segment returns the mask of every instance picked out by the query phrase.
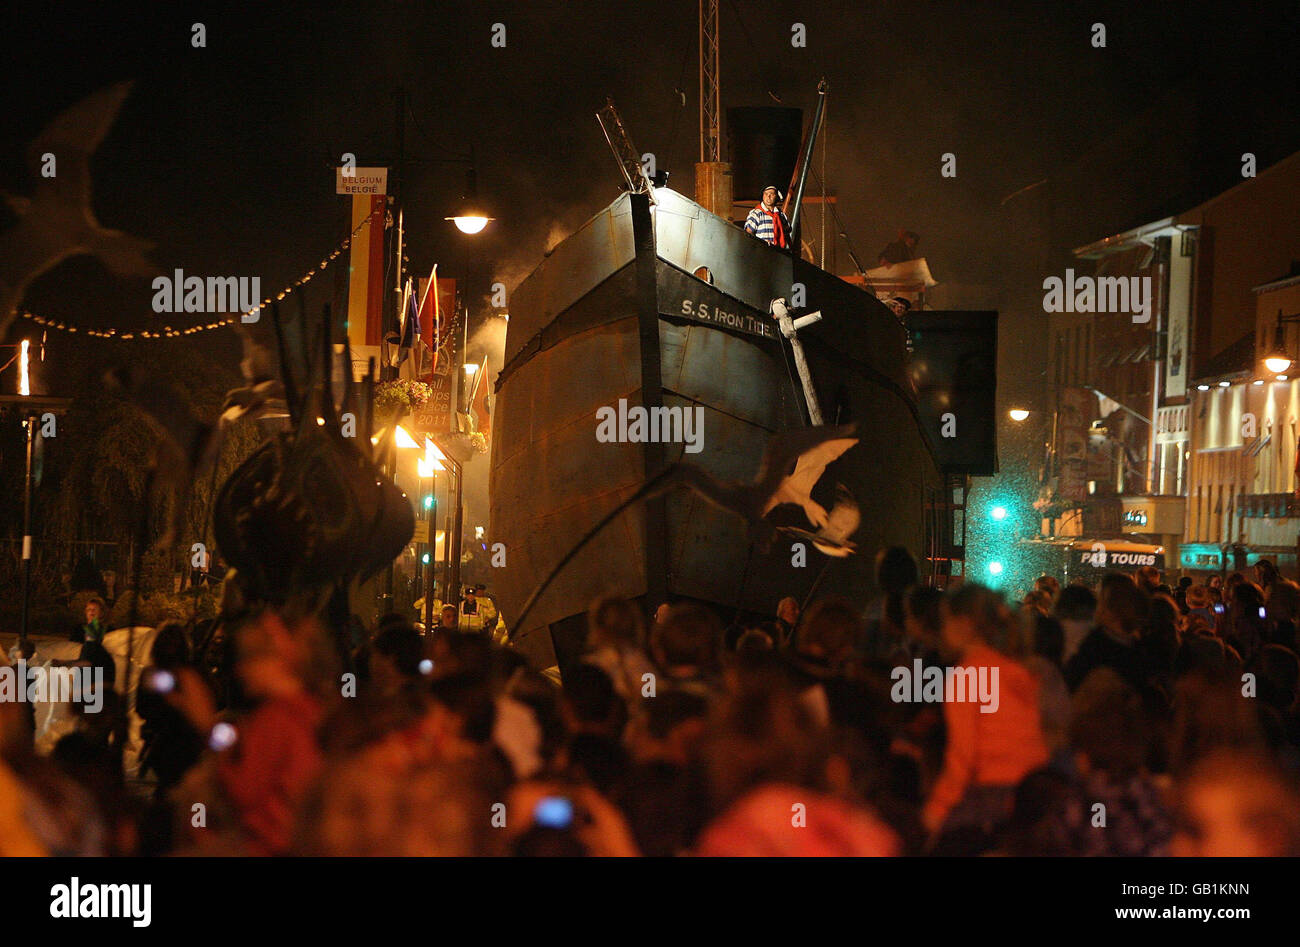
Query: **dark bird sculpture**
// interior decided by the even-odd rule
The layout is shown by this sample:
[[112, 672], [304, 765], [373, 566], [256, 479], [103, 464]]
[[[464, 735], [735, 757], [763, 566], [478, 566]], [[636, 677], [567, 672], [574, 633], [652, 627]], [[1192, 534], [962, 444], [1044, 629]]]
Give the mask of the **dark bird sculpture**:
[[[551, 582], [588, 542], [633, 503], [661, 495], [677, 487], [687, 487], [712, 504], [741, 516], [748, 523], [752, 540], [766, 551], [779, 529], [764, 518], [772, 509], [784, 504], [800, 505], [812, 526], [835, 530], [820, 541], [830, 549], [842, 541], [832, 539], [845, 528], [848, 511], [838, 502], [830, 515], [810, 494], [826, 467], [859, 441], [853, 435], [854, 424], [838, 426], [820, 426], [779, 433], [770, 438], [754, 481], [723, 481], [696, 465], [680, 462], [672, 465], [646, 483], [594, 525], [558, 563], [527, 599], [517, 618], [511, 623], [512, 633], [523, 628], [524, 620]], [[856, 529], [855, 521], [844, 539]], [[851, 507], [856, 516], [856, 502]]]
[[[337, 619], [347, 620], [347, 591], [354, 582], [367, 580], [400, 554], [414, 534], [414, 515], [408, 498], [378, 466], [370, 439], [370, 418], [356, 407], [371, 400], [373, 364], [364, 395], [357, 394], [348, 352], [333, 353], [329, 307], [325, 307], [317, 336], [318, 355], [305, 375], [294, 376], [287, 359], [284, 326], [278, 306], [272, 305], [269, 318], [279, 352], [272, 352], [264, 330], [243, 331], [244, 355], [240, 368], [246, 384], [229, 392], [217, 423], [203, 422], [180, 391], [156, 377], [119, 368], [108, 373], [105, 386], [136, 406], [159, 434], [155, 468], [159, 474], [158, 488], [172, 493], [177, 513], [186, 507], [194, 479], [206, 470], [215, 480], [216, 460], [226, 430], [239, 419], [289, 414], [283, 430], [267, 437], [217, 490], [212, 512], [213, 532], [221, 555], [238, 574], [241, 591], [248, 602], [300, 605], [315, 612], [329, 604]], [[344, 380], [340, 409], [336, 407], [330, 377], [335, 366]], [[342, 413], [357, 413], [357, 423], [344, 432]]]
[[[115, 120], [132, 84], [120, 83], [95, 92], [54, 119], [29, 146], [26, 153], [28, 167], [38, 183], [30, 198], [4, 194], [5, 200], [20, 219], [18, 223], [0, 235], [0, 337], [8, 330], [31, 283], [69, 257], [86, 254], [98, 257], [112, 272], [129, 276], [150, 276], [158, 270], [146, 257], [152, 243], [101, 226], [95, 217], [91, 197], [91, 158]], [[55, 156], [54, 177], [42, 176], [46, 153]]]

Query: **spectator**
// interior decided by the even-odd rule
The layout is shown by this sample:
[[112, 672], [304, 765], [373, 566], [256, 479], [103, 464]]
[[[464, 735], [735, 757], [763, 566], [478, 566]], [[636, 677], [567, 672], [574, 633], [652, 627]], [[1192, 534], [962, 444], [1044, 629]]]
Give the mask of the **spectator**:
[[1055, 577], [1045, 574], [1038, 577], [1035, 581], [1034, 590], [1040, 592], [1046, 593], [1049, 597], [1049, 610], [1054, 607], [1057, 599], [1060, 593], [1060, 583]]
[[876, 556], [875, 577], [882, 596], [871, 603], [866, 612], [866, 633], [864, 641], [864, 655], [868, 661], [888, 664], [902, 650], [906, 624], [903, 602], [907, 591], [918, 583], [919, 575], [915, 560], [905, 548], [896, 546], [880, 550]]
[[1143, 688], [1147, 679], [1147, 667], [1137, 647], [1138, 636], [1145, 627], [1150, 611], [1149, 598], [1127, 575], [1111, 572], [1103, 578], [1096, 614], [1097, 627], [1083, 640], [1074, 656], [1067, 661], [1064, 673], [1067, 685], [1074, 691], [1092, 671], [1101, 666], [1110, 666], [1136, 688]]
[[96, 596], [87, 601], [84, 609], [85, 623], [78, 627], [71, 640], [81, 643], [101, 643], [107, 631], [107, 621], [106, 606], [103, 600]]
[[878, 259], [878, 266], [892, 265], [914, 259], [916, 255], [916, 248], [920, 238], [918, 234], [909, 230], [899, 229], [896, 240], [887, 245], [880, 253]]
[[1161, 582], [1160, 571], [1153, 566], [1144, 566], [1139, 568], [1134, 578], [1138, 588], [1148, 595], [1154, 595]]
[[773, 643], [780, 649], [785, 649], [792, 644], [800, 616], [800, 604], [794, 597], [788, 596], [781, 599], [777, 606], [775, 629], [777, 633], [777, 639]]
[[655, 625], [651, 637], [651, 655], [663, 676], [662, 686], [678, 687], [705, 696], [711, 695], [718, 686], [722, 627], [716, 616], [703, 606], [683, 602], [669, 608], [663, 619]]
[[1047, 761], [1048, 751], [1043, 740], [1038, 705], [1038, 686], [1032, 675], [1009, 652], [1018, 651], [1013, 618], [995, 592], [974, 584], [964, 584], [944, 600], [941, 643], [957, 669], [984, 670], [990, 680], [997, 674], [997, 706], [991, 713], [978, 701], [954, 699], [945, 693], [944, 712], [948, 738], [942, 771], [923, 810], [923, 823], [933, 834], [971, 827], [990, 834], [1009, 814], [1015, 786], [1024, 775]]
[[194, 670], [180, 667], [176, 675], [177, 686], [167, 699], [186, 716], [195, 730], [206, 738], [215, 753], [215, 782], [230, 807], [243, 846], [252, 854], [282, 854], [289, 850], [296, 812], [319, 774], [321, 759], [315, 728], [322, 715], [322, 706], [305, 685], [311, 660], [311, 639], [325, 639], [315, 619], [288, 620], [271, 611], [265, 611], [238, 629], [236, 673], [245, 694], [256, 703], [253, 710], [231, 725], [218, 719], [212, 695]]
[[1180, 827], [1171, 845], [1171, 854], [1180, 857], [1295, 857], [1300, 854], [1300, 797], [1292, 781], [1282, 774], [1267, 758], [1248, 752], [1221, 750], [1209, 755], [1194, 766], [1179, 783], [1177, 794]]
[[[1160, 856], [1167, 854], [1173, 827], [1156, 785], [1145, 772], [1150, 734], [1145, 708], [1137, 692], [1110, 668], [1102, 667], [1092, 672], [1075, 692], [1069, 734], [1078, 773], [1074, 802], [1061, 813], [1072, 838], [1071, 855]], [[1098, 813], [1104, 815], [1104, 822], [1097, 822]]]
[[143, 720], [141, 731], [143, 742], [140, 764], [140, 774], [154, 773], [158, 780], [156, 794], [163, 797], [198, 760], [204, 748], [203, 737], [180, 711], [168, 701], [166, 695], [175, 690], [177, 673], [183, 668], [195, 670], [195, 687], [201, 675], [192, 665], [189, 642], [184, 627], [174, 622], [168, 622], [157, 630], [150, 653], [150, 666], [142, 672], [136, 701], [136, 710]]
[[645, 631], [641, 613], [633, 603], [625, 599], [611, 597], [597, 600], [588, 611], [587, 655], [582, 660], [603, 670], [613, 682], [616, 692], [631, 712], [640, 711], [641, 693], [648, 674], [652, 674], [651, 664], [644, 650]]
[[[828, 746], [826, 732], [810, 719], [793, 692], [783, 687], [746, 689], [728, 699], [713, 717], [704, 756], [714, 808], [721, 813], [701, 832], [695, 853], [707, 856], [887, 856], [899, 853], [899, 837], [874, 814], [836, 799], [824, 792]], [[816, 831], [807, 831], [810, 819]]]
[[1089, 588], [1079, 585], [1070, 585], [1061, 590], [1054, 608], [1054, 615], [1061, 624], [1064, 638], [1062, 656], [1062, 661], [1067, 662], [1074, 656], [1082, 642], [1094, 627], [1096, 604], [1096, 597]]

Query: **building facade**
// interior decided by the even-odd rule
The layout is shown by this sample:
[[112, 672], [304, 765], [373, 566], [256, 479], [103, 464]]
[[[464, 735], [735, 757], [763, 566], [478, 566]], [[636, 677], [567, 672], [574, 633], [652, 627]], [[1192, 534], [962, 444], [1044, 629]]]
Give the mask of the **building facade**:
[[[1300, 400], [1300, 174], [1300, 153], [1197, 207], [1076, 249], [1074, 311], [1052, 313], [1051, 326], [1057, 409], [1052, 463], [1043, 505], [1043, 537], [1075, 536], [1094, 544], [1137, 542], [1159, 550], [1164, 570], [1199, 575], [1244, 569], [1262, 557], [1272, 559], [1288, 574], [1296, 575], [1300, 501], [1296, 499]], [[1117, 286], [1130, 288], [1127, 312]]]

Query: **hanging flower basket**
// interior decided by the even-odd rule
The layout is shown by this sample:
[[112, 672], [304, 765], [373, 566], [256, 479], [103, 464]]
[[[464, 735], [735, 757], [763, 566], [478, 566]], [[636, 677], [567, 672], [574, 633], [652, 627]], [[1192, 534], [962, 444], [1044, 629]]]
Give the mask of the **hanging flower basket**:
[[374, 391], [374, 408], [377, 415], [382, 416], [394, 415], [401, 416], [426, 404], [432, 395], [432, 388], [427, 383], [405, 379], [398, 379], [377, 384]]

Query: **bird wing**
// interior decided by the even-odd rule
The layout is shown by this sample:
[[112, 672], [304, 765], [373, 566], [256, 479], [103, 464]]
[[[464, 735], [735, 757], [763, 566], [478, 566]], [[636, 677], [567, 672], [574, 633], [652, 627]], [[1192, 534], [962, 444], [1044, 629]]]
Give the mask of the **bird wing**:
[[[96, 91], [61, 113], [47, 125], [28, 147], [26, 154], [28, 166], [34, 177], [62, 186], [65, 182], [78, 190], [88, 204], [90, 192], [90, 159], [114, 123], [122, 104], [132, 88], [132, 82], [120, 82]], [[53, 179], [43, 179], [40, 173], [45, 153], [55, 154], [58, 172]]]
[[[849, 438], [854, 432], [855, 424], [836, 426], [821, 426], [796, 429], [775, 434], [769, 438], [755, 482], [769, 494], [774, 491], [782, 479], [788, 475], [800, 457], [826, 442], [839, 438]], [[844, 451], [840, 450], [835, 456]]]
[[795, 537], [811, 543], [819, 551], [828, 556], [838, 558], [843, 558], [849, 556], [856, 550], [856, 546], [851, 542], [838, 542], [825, 536], [821, 533], [815, 533], [796, 527], [781, 526], [776, 528], [777, 532]]
[[[859, 441], [855, 438], [839, 436], [820, 439], [798, 454], [793, 472], [764, 484], [772, 486], [762, 510], [764, 515], [777, 505], [789, 503], [803, 507], [813, 525], [820, 526], [825, 525], [827, 513], [811, 499], [811, 492], [827, 466]], [[843, 429], [821, 429], [839, 434]]]

